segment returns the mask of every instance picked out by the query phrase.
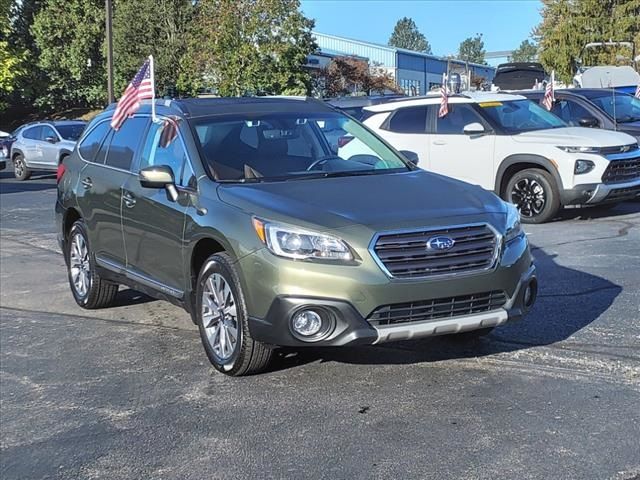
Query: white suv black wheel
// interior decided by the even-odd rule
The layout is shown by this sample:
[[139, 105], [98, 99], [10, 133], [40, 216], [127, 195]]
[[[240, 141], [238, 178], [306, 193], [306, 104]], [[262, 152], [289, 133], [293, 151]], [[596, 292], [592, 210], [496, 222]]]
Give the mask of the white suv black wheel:
[[113, 304], [119, 288], [117, 284], [102, 279], [96, 271], [95, 262], [91, 253], [85, 226], [82, 220], [78, 220], [73, 225], [69, 233], [66, 245], [66, 258], [68, 269], [68, 276], [70, 285], [75, 301], [82, 307], [88, 309], [104, 308]]
[[249, 330], [245, 303], [236, 268], [230, 256], [224, 252], [209, 257], [202, 268], [197, 280], [196, 303], [196, 316], [202, 342], [210, 362], [218, 370], [230, 376], [242, 376], [261, 372], [268, 366], [273, 354], [272, 349], [253, 339]]
[[543, 223], [552, 219], [558, 212], [560, 208], [560, 201], [558, 188], [554, 179], [548, 172], [540, 169], [526, 169], [518, 172], [510, 178], [505, 188], [504, 199], [516, 205], [520, 212], [523, 223]]

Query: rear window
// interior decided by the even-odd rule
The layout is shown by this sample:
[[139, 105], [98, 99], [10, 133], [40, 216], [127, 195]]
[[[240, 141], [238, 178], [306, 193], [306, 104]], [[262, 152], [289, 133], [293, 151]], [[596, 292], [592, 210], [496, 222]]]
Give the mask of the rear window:
[[425, 133], [426, 129], [426, 107], [409, 107], [398, 109], [389, 120], [387, 126], [383, 128], [391, 132], [402, 133]]
[[144, 135], [148, 119], [145, 117], [136, 117], [127, 119], [120, 129], [114, 133], [109, 148], [106, 161], [106, 165], [123, 170], [129, 170], [131, 166], [134, 156], [141, 139]]
[[42, 127], [38, 126], [29, 128], [26, 128], [22, 135], [26, 139], [39, 140], [41, 136]]
[[93, 162], [96, 154], [107, 132], [110, 128], [108, 121], [104, 121], [91, 130], [88, 134], [80, 143], [79, 150], [80, 155], [84, 160]]

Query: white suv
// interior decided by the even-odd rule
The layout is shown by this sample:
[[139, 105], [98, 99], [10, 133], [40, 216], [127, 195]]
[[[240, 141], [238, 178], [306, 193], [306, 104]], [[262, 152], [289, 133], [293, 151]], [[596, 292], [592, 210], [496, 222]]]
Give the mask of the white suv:
[[[539, 223], [552, 219], [561, 207], [567, 205], [585, 205], [616, 202], [640, 195], [640, 153], [636, 139], [624, 133], [577, 127], [569, 127], [559, 118], [522, 96], [484, 93], [469, 93], [449, 97], [449, 114], [439, 119], [440, 97], [436, 95], [370, 106], [365, 109], [365, 124], [406, 155], [415, 159], [422, 168], [484, 187], [519, 207], [524, 222]], [[343, 148], [354, 154], [358, 153], [358, 142], [346, 142]]]

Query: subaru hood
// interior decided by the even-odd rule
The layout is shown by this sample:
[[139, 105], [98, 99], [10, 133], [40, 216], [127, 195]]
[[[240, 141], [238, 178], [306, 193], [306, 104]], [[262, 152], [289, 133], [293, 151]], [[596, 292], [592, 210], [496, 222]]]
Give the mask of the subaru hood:
[[574, 146], [597, 147], [608, 147], [631, 144], [636, 142], [635, 138], [625, 133], [593, 128], [577, 127], [564, 127], [562, 128], [549, 129], [526, 132], [511, 136], [514, 141], [521, 143], [551, 144], [555, 146]]
[[269, 219], [316, 226], [327, 229], [335, 229], [354, 224], [392, 228], [396, 228], [403, 225], [409, 227], [419, 223], [426, 224], [437, 218], [448, 218], [459, 216], [480, 216], [491, 213], [504, 213], [504, 204], [497, 196], [477, 186], [421, 170], [402, 173], [284, 181], [249, 184], [221, 184], [218, 189], [220, 199], [249, 213]]

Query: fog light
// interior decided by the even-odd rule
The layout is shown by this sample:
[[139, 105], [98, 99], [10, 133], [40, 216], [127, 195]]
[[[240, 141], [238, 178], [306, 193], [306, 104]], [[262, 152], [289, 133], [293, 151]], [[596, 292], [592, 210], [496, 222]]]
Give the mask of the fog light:
[[312, 310], [302, 310], [294, 315], [292, 322], [292, 329], [298, 334], [305, 337], [310, 337], [319, 333], [322, 327], [322, 317], [316, 312]]
[[595, 164], [592, 161], [588, 160], [578, 160], [575, 162], [574, 173], [577, 174], [584, 174], [589, 172], [595, 168]]
[[526, 309], [530, 309], [533, 305], [536, 299], [537, 295], [537, 281], [534, 279], [532, 279], [527, 286], [524, 292], [523, 299], [523, 304]]

